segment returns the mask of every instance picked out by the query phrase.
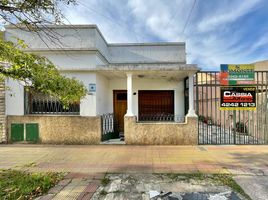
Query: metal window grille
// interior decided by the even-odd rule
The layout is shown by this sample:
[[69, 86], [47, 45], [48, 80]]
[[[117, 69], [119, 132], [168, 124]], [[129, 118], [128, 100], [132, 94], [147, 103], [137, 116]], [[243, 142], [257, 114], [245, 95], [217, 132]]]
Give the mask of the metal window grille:
[[79, 115], [80, 111], [80, 104], [79, 102], [71, 104], [65, 108], [62, 104], [62, 103], [55, 98], [48, 95], [43, 94], [36, 92], [31, 89], [28, 89], [25, 93], [25, 113], [28, 114], [45, 114], [66, 115]]

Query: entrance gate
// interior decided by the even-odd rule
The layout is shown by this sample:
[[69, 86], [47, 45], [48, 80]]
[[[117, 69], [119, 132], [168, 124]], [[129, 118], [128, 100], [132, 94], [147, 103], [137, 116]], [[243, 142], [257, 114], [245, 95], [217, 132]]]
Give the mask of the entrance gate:
[[256, 99], [256, 110], [252, 111], [248, 111], [244, 110], [240, 111], [228, 111], [220, 110], [220, 85], [219, 78], [220, 72], [212, 71], [208, 72], [199, 72], [196, 74], [194, 87], [195, 95], [195, 108], [199, 119], [198, 122], [198, 136], [199, 144], [211, 144], [215, 145], [226, 144], [268, 144], [268, 71], [261, 71], [255, 72]]

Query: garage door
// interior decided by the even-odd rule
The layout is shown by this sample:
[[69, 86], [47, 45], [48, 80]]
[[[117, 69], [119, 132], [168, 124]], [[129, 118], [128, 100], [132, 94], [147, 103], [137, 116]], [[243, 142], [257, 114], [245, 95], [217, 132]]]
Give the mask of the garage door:
[[138, 106], [139, 112], [139, 121], [170, 121], [175, 118], [174, 117], [174, 91], [169, 91], [171, 90], [165, 91], [160, 90], [162, 91], [157, 90], [155, 91], [142, 90], [138, 92], [138, 102], [139, 108]]

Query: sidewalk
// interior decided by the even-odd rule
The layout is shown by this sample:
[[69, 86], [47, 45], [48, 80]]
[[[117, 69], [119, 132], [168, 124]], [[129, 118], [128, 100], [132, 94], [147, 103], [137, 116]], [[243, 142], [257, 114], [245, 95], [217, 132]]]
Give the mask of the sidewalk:
[[115, 145], [96, 145], [92, 146], [58, 145], [0, 145], [0, 168], [28, 167], [32, 171], [57, 171], [72, 172], [87, 173], [91, 174], [112, 172], [129, 173], [139, 172], [144, 173], [188, 173], [200, 171], [206, 173], [220, 173], [247, 174], [268, 174], [268, 146], [264, 146], [260, 145], [256, 146], [137, 146]]
[[[50, 190], [48, 194], [40, 198], [40, 200], [59, 199], [79, 199], [81, 200], [90, 199], [99, 186], [101, 181], [106, 173], [119, 173], [123, 174], [140, 173], [146, 174], [161, 173], [193, 173], [197, 172], [206, 173], [230, 173], [235, 175], [238, 182], [253, 199], [263, 199], [263, 197], [268, 197], [267, 190], [267, 185], [262, 183], [267, 180], [268, 170], [268, 146], [169, 146], [142, 146], [108, 145], [82, 146], [72, 145], [0, 145], [0, 169], [6, 168], [25, 169], [32, 171], [46, 171], [69, 172], [65, 179], [56, 186]], [[247, 186], [252, 184], [256, 186], [253, 188]], [[257, 187], [258, 193], [254, 192]], [[261, 176], [262, 178], [262, 182], [259, 182]]]

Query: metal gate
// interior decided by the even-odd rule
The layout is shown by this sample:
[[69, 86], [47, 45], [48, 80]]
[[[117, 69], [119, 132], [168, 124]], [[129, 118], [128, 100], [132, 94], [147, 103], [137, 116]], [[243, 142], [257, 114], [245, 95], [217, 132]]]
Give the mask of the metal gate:
[[255, 111], [228, 111], [220, 110], [220, 88], [219, 77], [220, 73], [215, 71], [211, 72], [197, 72], [195, 79], [195, 85], [194, 89], [195, 93], [195, 108], [199, 119], [198, 122], [198, 136], [199, 144], [268, 144], [268, 71], [261, 71], [255, 72], [256, 99], [257, 107]]

